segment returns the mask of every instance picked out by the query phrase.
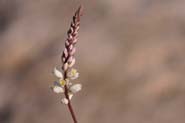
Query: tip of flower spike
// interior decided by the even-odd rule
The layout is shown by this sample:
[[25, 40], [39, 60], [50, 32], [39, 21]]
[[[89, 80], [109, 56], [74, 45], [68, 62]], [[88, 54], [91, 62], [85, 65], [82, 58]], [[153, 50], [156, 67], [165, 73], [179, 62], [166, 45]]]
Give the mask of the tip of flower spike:
[[84, 9], [83, 5], [80, 5], [77, 10], [76, 13], [77, 14], [79, 15], [77, 16], [82, 16], [83, 14], [83, 9]]

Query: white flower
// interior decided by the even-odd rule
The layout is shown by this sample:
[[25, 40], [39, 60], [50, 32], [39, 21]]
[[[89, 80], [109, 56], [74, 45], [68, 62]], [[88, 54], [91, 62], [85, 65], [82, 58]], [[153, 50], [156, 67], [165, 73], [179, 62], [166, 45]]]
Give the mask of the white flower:
[[62, 103], [67, 105], [69, 102], [67, 98], [62, 98], [61, 101]]
[[69, 71], [67, 75], [70, 79], [72, 79], [73, 80], [79, 77], [79, 74], [76, 69], [71, 69], [70, 73]]
[[62, 72], [61, 72], [55, 67], [53, 71], [53, 73], [57, 78], [62, 79], [63, 79], [63, 75]]
[[64, 93], [64, 89], [62, 87], [58, 86], [53, 86], [52, 89], [54, 92], [58, 94], [59, 93]]
[[72, 85], [69, 89], [72, 93], [76, 93], [82, 89], [82, 85], [80, 84], [76, 84]]

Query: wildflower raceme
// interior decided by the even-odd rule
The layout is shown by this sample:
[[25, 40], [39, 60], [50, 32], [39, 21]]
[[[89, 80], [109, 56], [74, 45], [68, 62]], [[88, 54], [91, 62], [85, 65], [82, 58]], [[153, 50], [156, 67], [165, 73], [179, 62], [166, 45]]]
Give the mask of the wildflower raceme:
[[57, 80], [54, 82], [52, 87], [51, 88], [53, 92], [57, 94], [61, 94], [62, 98], [61, 101], [62, 103], [67, 105], [68, 107], [74, 122], [75, 123], [77, 123], [77, 120], [72, 107], [71, 102], [73, 95], [80, 91], [82, 89], [82, 85], [78, 83], [74, 84], [73, 83], [72, 81], [76, 80], [79, 76], [79, 75], [78, 71], [74, 68], [72, 67], [74, 66], [76, 61], [74, 55], [76, 51], [76, 47], [75, 46], [77, 42], [78, 33], [80, 24], [80, 17], [82, 14], [82, 7], [80, 6], [73, 17], [73, 19], [71, 23], [70, 28], [67, 33], [67, 38], [65, 42], [65, 47], [62, 54], [61, 59], [62, 63], [61, 69], [54, 67], [53, 71], [53, 75], [55, 76]]

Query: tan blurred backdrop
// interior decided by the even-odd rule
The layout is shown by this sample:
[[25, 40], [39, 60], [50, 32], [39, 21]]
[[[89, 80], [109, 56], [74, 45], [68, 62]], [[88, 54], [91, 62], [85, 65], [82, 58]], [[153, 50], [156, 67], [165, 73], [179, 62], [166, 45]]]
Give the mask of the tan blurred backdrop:
[[60, 56], [63, 49], [67, 31], [74, 12], [81, 2], [84, 6], [84, 16], [82, 17], [79, 41], [77, 45], [77, 52], [76, 56], [77, 60], [76, 66], [80, 73], [80, 78], [75, 82], [81, 82], [83, 85], [83, 90], [74, 97], [72, 101], [79, 123], [185, 123], [185, 14], [185, 0], [80, 0], [0, 0], [0, 123], [72, 123], [72, 119], [66, 106], [60, 103], [60, 96], [53, 94], [49, 88], [55, 79], [51, 72], [54, 66], [61, 66]]

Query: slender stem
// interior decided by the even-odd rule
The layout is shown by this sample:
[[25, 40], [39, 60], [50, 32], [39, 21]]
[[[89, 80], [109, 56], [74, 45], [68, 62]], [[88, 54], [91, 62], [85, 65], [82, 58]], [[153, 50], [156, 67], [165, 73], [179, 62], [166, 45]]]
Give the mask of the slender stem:
[[[71, 103], [70, 99], [69, 98], [67, 85], [64, 86], [65, 90], [65, 96], [68, 100], [68, 108], [72, 117], [73, 121], [75, 122], [73, 123], [78, 123], [73, 109]], [[66, 75], [67, 73], [65, 70], [64, 75], [64, 79], [66, 79]]]

